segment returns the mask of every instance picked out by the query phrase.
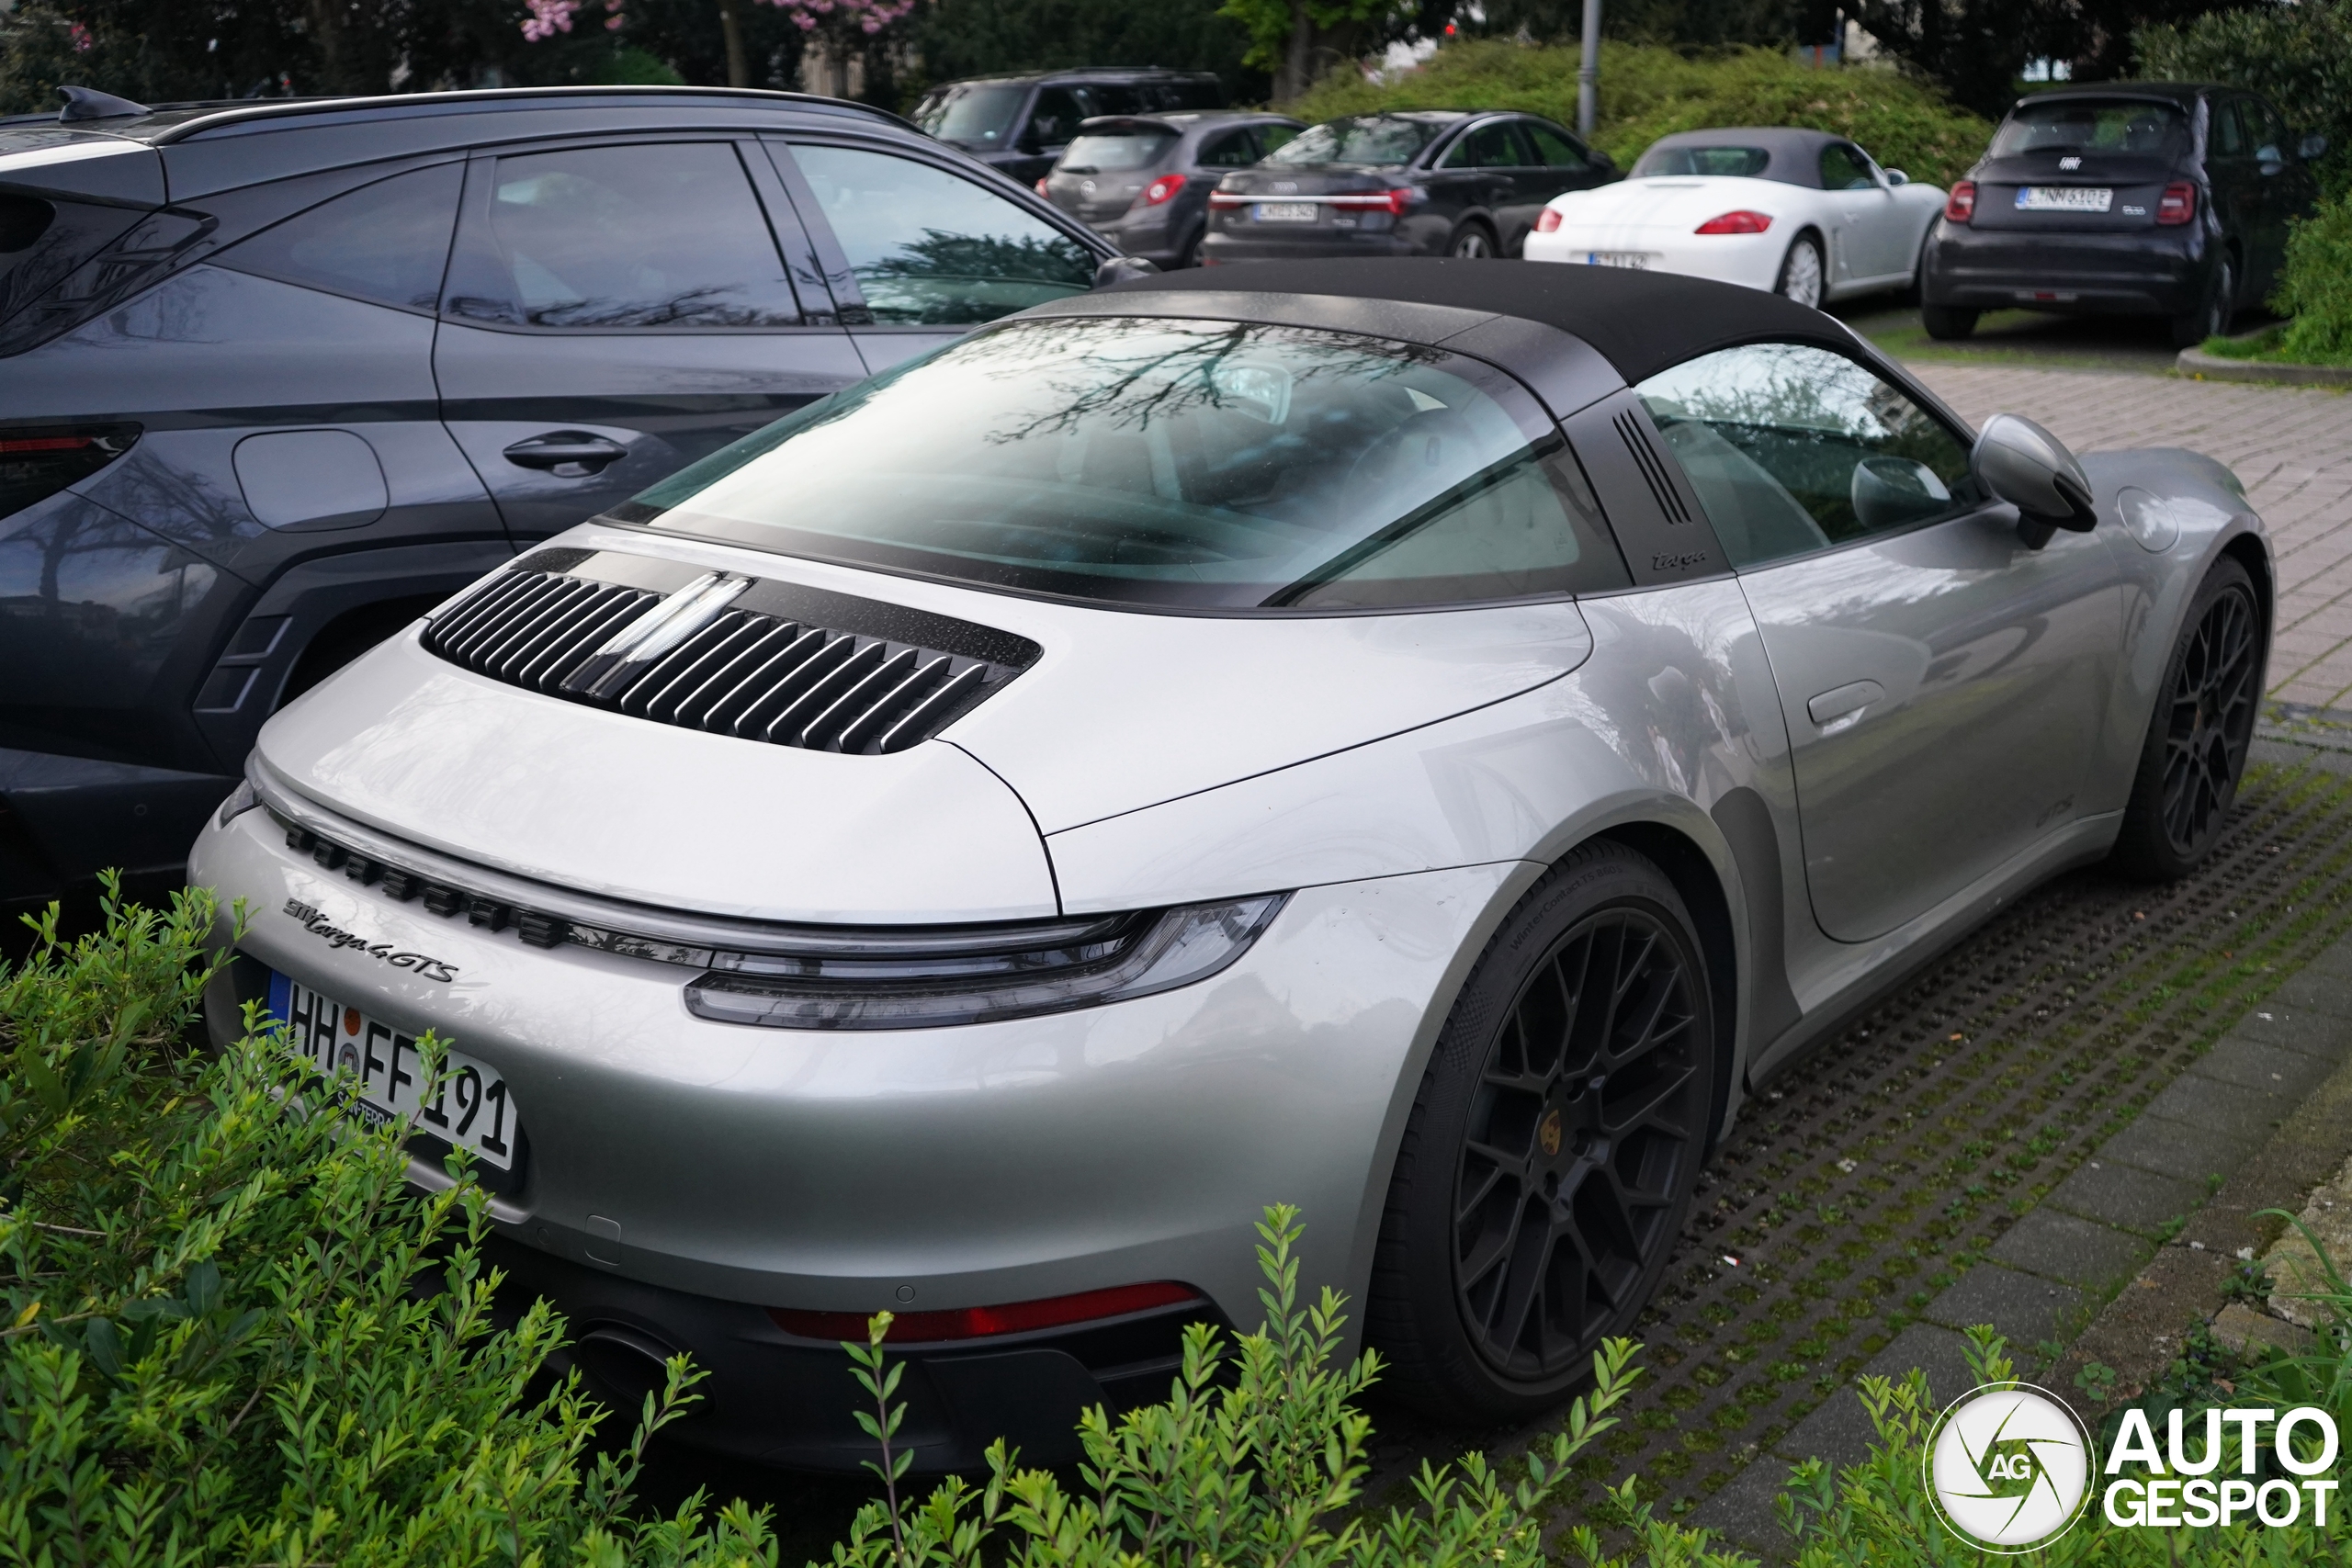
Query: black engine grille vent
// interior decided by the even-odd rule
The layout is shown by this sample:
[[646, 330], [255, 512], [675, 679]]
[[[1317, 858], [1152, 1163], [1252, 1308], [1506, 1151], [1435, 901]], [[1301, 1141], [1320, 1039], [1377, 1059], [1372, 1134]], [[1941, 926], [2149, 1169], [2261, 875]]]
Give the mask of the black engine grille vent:
[[507, 683], [663, 723], [786, 746], [868, 755], [898, 751], [929, 739], [1035, 661], [1041, 649], [1027, 639], [967, 622], [876, 601], [639, 556], [565, 549], [527, 557], [435, 617], [423, 637], [428, 651]]

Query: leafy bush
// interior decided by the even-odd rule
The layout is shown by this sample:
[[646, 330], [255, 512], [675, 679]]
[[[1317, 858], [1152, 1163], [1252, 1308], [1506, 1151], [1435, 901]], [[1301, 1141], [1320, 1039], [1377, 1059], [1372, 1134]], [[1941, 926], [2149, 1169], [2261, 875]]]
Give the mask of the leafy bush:
[[[1809, 69], [1773, 51], [1743, 48], [1693, 59], [1666, 48], [1603, 40], [1596, 143], [1626, 167], [1657, 138], [1672, 132], [1727, 126], [1791, 126], [1822, 130], [1851, 137], [1886, 166], [1902, 168], [1914, 179], [1946, 186], [1968, 168], [1988, 144], [1990, 123], [1954, 105], [1933, 86], [1888, 68]], [[1512, 108], [1575, 124], [1578, 54], [1575, 47], [1532, 46], [1486, 39], [1448, 45], [1423, 65], [1385, 85], [1367, 84], [1351, 65], [1330, 75], [1288, 110], [1311, 120], [1391, 108]]]
[[2330, 144], [2317, 169], [2324, 190], [2341, 196], [2352, 186], [2352, 0], [2303, 0], [2297, 4], [2258, 4], [2241, 9], [2218, 9], [2182, 26], [2149, 26], [2133, 34], [2143, 78], [2219, 82], [2260, 91], [2280, 109], [2299, 135], [2315, 131], [2327, 135]]
[[2293, 225], [2289, 240], [2285, 265], [2274, 300], [2276, 308], [2292, 317], [2278, 338], [2279, 357], [2300, 362], [2352, 366], [2352, 191], [2324, 201], [2312, 216]]

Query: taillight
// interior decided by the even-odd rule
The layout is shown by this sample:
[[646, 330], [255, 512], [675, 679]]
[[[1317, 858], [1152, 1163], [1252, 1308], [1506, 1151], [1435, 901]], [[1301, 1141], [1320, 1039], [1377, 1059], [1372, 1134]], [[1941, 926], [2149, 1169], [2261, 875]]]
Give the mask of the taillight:
[[[1125, 1315], [1148, 1309], [1205, 1301], [1197, 1291], [1177, 1283], [1158, 1282], [1106, 1289], [1005, 1305], [895, 1314], [888, 1337], [890, 1344], [923, 1343], [979, 1338], [1050, 1328]], [[813, 1339], [864, 1341], [868, 1314], [855, 1312], [810, 1311], [770, 1308], [767, 1314], [785, 1333]]]
[[136, 425], [110, 425], [99, 427], [0, 430], [0, 517], [10, 515], [51, 496], [104, 468], [130, 446], [140, 431]]
[[1977, 194], [1975, 182], [1969, 180], [1959, 180], [1953, 185], [1949, 193], [1943, 214], [1947, 220], [1954, 223], [1966, 224], [1972, 221]]
[[1035, 183], [1035, 191], [1042, 197], [1049, 196], [1048, 184], [1049, 176], [1041, 176]]
[[1135, 205], [1144, 207], [1157, 206], [1166, 203], [1182, 189], [1187, 182], [1187, 176], [1180, 172], [1163, 175], [1153, 181], [1141, 194]]
[[1754, 234], [1768, 231], [1772, 220], [1771, 216], [1747, 209], [1736, 209], [1720, 215], [1699, 225], [1693, 232], [1703, 235]]
[[1421, 191], [1412, 187], [1400, 187], [1374, 193], [1336, 195], [1324, 198], [1328, 205], [1338, 210], [1385, 211], [1396, 215], [1402, 215], [1408, 207], [1421, 199]]
[[2196, 212], [2196, 188], [2193, 183], [2183, 181], [2171, 183], [2161, 192], [2156, 208], [2155, 221], [2158, 225], [2174, 226], [2187, 224], [2194, 219]]
[[1556, 209], [1547, 207], [1539, 214], [1534, 226], [1535, 231], [1544, 233], [1555, 232], [1561, 227], [1562, 214]]

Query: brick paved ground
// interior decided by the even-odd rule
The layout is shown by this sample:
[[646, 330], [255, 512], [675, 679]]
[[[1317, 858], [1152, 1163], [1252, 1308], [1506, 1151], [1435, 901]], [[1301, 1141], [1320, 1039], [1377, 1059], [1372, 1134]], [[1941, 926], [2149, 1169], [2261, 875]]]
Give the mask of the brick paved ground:
[[2322, 708], [2352, 709], [2352, 397], [2325, 390], [2203, 382], [2136, 374], [1923, 364], [1913, 369], [1962, 415], [1977, 423], [1995, 412], [2018, 412], [2044, 424], [2079, 452], [2122, 446], [2181, 446], [2207, 453], [2233, 467], [2270, 528], [2280, 569], [2280, 611], [2270, 670], [2272, 698]]

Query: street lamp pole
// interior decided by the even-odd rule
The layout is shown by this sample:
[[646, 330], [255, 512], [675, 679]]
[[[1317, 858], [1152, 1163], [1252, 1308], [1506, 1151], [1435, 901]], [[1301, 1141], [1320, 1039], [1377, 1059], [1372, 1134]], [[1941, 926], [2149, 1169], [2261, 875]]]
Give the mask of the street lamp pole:
[[1581, 59], [1578, 73], [1577, 129], [1580, 135], [1589, 140], [1592, 137], [1597, 113], [1597, 88], [1599, 71], [1601, 0], [1584, 0], [1581, 34]]

